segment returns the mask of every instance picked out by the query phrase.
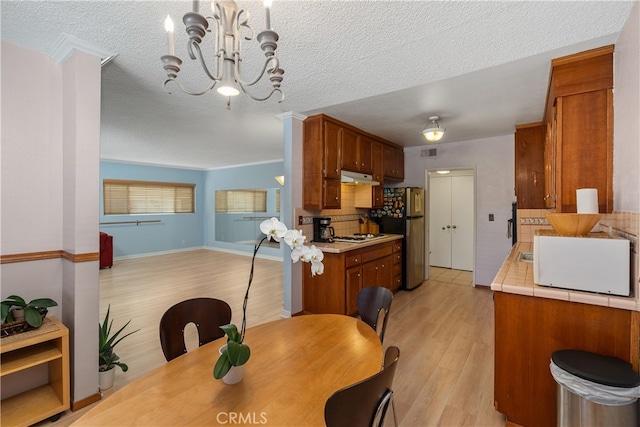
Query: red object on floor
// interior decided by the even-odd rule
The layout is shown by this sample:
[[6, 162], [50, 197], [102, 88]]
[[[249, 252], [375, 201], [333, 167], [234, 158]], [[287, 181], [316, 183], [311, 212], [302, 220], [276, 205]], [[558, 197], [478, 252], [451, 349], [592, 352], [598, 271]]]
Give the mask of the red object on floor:
[[113, 238], [112, 236], [102, 232], [100, 232], [100, 268], [111, 268], [113, 264], [113, 244], [112, 242]]

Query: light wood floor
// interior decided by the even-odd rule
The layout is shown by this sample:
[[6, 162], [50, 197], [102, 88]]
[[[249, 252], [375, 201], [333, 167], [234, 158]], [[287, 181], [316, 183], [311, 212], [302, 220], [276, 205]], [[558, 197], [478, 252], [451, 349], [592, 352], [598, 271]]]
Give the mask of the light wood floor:
[[[395, 405], [400, 426], [505, 426], [504, 417], [493, 409], [493, 303], [491, 290], [472, 287], [472, 272], [431, 267], [430, 279], [412, 291], [400, 291], [395, 295], [383, 346], [394, 345], [400, 348], [401, 354], [394, 382]], [[114, 327], [119, 327], [131, 318], [130, 330], [141, 330], [118, 344], [117, 353], [130, 366], [127, 373], [117, 372], [114, 388], [103, 392], [103, 399], [166, 361], [159, 346], [158, 327], [160, 318], [167, 308], [178, 301], [197, 296], [209, 296], [226, 300], [233, 309], [233, 322], [239, 324], [242, 316], [241, 307], [250, 267], [251, 257], [204, 250], [117, 261], [113, 268], [100, 270], [101, 319], [110, 303]], [[280, 318], [282, 310], [282, 262], [258, 259], [248, 307], [248, 327]], [[68, 412], [56, 423], [44, 422], [40, 425], [68, 426], [89, 408], [72, 413]], [[196, 348], [194, 328], [187, 332], [187, 348]], [[386, 425], [393, 424], [390, 416]]]

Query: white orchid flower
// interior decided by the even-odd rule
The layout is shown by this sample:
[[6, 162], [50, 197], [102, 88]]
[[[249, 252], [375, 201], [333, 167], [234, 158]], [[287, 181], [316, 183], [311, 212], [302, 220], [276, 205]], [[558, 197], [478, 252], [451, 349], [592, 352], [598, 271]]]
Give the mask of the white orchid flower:
[[285, 232], [284, 239], [285, 243], [293, 250], [303, 247], [306, 237], [298, 230], [292, 229], [294, 230], [289, 230]]
[[318, 262], [312, 261], [311, 264], [311, 270], [312, 276], [318, 275], [322, 275], [324, 271], [324, 266], [322, 262]]
[[275, 217], [273, 217], [268, 220], [263, 221], [260, 225], [260, 231], [266, 235], [270, 238], [279, 243], [281, 239], [287, 231], [287, 227]]

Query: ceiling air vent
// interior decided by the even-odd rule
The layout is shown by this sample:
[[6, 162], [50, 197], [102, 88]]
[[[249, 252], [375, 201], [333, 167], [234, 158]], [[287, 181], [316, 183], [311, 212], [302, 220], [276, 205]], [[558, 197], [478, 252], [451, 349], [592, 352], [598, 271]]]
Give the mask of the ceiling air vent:
[[435, 148], [430, 148], [432, 149], [427, 149], [421, 150], [421, 157], [433, 157], [437, 156], [437, 149]]

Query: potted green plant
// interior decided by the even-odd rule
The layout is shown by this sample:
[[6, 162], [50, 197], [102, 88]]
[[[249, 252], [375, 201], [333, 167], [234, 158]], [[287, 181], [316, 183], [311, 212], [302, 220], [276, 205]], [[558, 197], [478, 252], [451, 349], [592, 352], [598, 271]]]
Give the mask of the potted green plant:
[[0, 303], [0, 312], [2, 323], [6, 324], [23, 321], [32, 328], [37, 328], [41, 326], [45, 316], [49, 307], [58, 306], [57, 302], [49, 298], [40, 298], [32, 300], [27, 303], [25, 299], [16, 295], [11, 295]]
[[227, 344], [220, 349], [220, 355], [214, 367], [213, 374], [215, 379], [222, 379], [227, 384], [234, 384], [242, 380], [242, 370], [236, 370], [232, 375], [231, 370], [242, 366], [248, 361], [251, 353], [248, 345], [244, 343], [246, 327], [246, 310], [251, 286], [253, 278], [256, 254], [264, 241], [271, 240], [278, 242], [282, 240], [291, 248], [291, 258], [293, 262], [301, 261], [311, 263], [311, 272], [313, 276], [323, 274], [324, 266], [322, 262], [324, 255], [321, 250], [312, 245], [311, 247], [304, 245], [306, 238], [299, 230], [288, 230], [286, 226], [276, 218], [274, 217], [262, 222], [259, 229], [265, 235], [254, 247], [253, 255], [247, 288], [245, 293], [243, 305], [243, 318], [240, 333], [235, 323], [221, 326], [227, 337]]
[[139, 329], [119, 336], [130, 323], [130, 319], [126, 324], [113, 334], [111, 332], [113, 321], [109, 319], [110, 313], [110, 306], [109, 304], [103, 323], [99, 325], [99, 362], [100, 390], [109, 389], [113, 384], [114, 375], [116, 366], [120, 367], [123, 372], [128, 371], [128, 365], [122, 362], [114, 350], [115, 346], [125, 338], [130, 335], [140, 330]]

